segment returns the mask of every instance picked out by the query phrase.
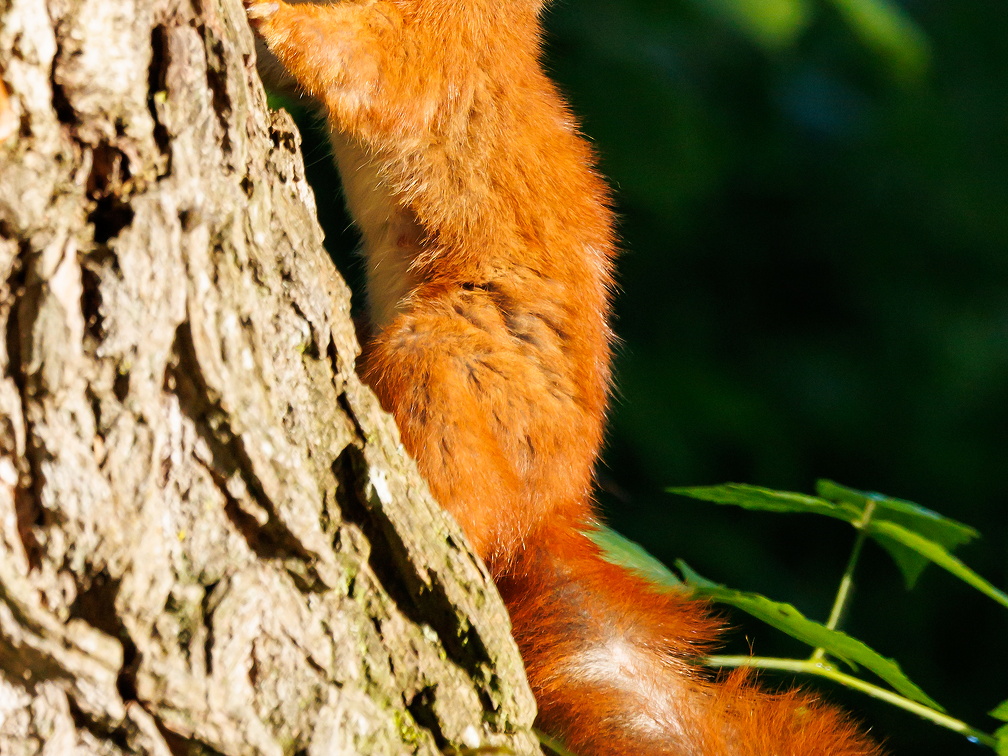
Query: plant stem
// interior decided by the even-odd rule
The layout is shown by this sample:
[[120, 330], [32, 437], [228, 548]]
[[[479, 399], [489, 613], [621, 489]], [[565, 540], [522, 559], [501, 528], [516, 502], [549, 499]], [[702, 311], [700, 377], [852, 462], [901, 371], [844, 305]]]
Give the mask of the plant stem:
[[[867, 533], [865, 526], [871, 521], [875, 508], [875, 502], [869, 500], [861, 519], [853, 525], [859, 531], [838, 589], [826, 627], [831, 630], [837, 629], [850, 601], [854, 583], [854, 574], [864, 544], [867, 538]], [[810, 657], [811, 662], [824, 662], [826, 654], [825, 648], [815, 648]]]
[[793, 672], [818, 676], [826, 678], [915, 714], [945, 728], [961, 734], [973, 741], [992, 748], [998, 744], [993, 736], [976, 729], [961, 721], [927, 706], [838, 670], [829, 664], [813, 659], [806, 660], [741, 656], [711, 656], [704, 659], [708, 665], [718, 667], [748, 667]]

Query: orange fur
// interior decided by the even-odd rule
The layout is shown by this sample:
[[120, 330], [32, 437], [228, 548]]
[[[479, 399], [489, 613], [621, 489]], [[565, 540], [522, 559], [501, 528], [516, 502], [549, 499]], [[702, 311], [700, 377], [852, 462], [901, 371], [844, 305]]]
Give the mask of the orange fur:
[[369, 306], [377, 335], [365, 346], [362, 373], [396, 420], [435, 497], [455, 516], [494, 576], [509, 611], [540, 711], [539, 726], [562, 737], [580, 755], [722, 755], [875, 754], [875, 747], [835, 712], [802, 693], [763, 693], [742, 674], [714, 683], [690, 663], [713, 643], [717, 631], [703, 604], [653, 591], [646, 583], [605, 562], [583, 531], [592, 527], [591, 487], [608, 394], [611, 333], [608, 324], [614, 241], [606, 188], [591, 167], [593, 158], [564, 103], [540, 67], [540, 0], [345, 0], [328, 6], [246, 0], [250, 18], [271, 52], [307, 93], [325, 105], [349, 207], [361, 230], [369, 275]]

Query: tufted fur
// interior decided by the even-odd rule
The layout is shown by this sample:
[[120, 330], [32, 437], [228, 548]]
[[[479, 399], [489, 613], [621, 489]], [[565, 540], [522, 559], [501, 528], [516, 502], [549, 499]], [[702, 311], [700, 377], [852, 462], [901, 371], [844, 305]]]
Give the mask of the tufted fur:
[[369, 304], [377, 335], [365, 348], [362, 373], [400, 425], [403, 442], [417, 460], [437, 499], [454, 515], [494, 576], [507, 605], [539, 706], [541, 727], [560, 736], [580, 755], [849, 756], [875, 754], [877, 749], [839, 714], [805, 693], [767, 694], [738, 674], [716, 684], [690, 663], [713, 644], [717, 629], [701, 603], [653, 591], [646, 583], [605, 562], [583, 531], [592, 527], [592, 471], [602, 440], [612, 337], [608, 326], [614, 241], [606, 188], [593, 169], [593, 157], [557, 91], [540, 68], [539, 0], [350, 0], [329, 5], [302, 5], [246, 0], [250, 17], [270, 50], [305, 91], [325, 105], [350, 210], [361, 229], [369, 276]]

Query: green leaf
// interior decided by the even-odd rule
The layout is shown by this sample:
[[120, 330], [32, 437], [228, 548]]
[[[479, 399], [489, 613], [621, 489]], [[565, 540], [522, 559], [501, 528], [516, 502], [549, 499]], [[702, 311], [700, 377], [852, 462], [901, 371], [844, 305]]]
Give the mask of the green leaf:
[[980, 576], [939, 544], [892, 522], [874, 521], [868, 524], [866, 531], [871, 537], [884, 545], [888, 542], [894, 542], [909, 549], [946, 570], [980, 592], [1004, 606], [1008, 608], [1008, 595]]
[[895, 563], [903, 576], [905, 586], [907, 590], [913, 589], [924, 569], [931, 563], [928, 559], [912, 549], [906, 547], [899, 542], [880, 535], [878, 535], [872, 539], [888, 553]]
[[853, 523], [860, 520], [864, 510], [864, 505], [854, 505], [796, 493], [779, 491], [748, 485], [731, 483], [716, 486], [677, 488], [666, 489], [668, 492], [714, 503], [739, 506], [747, 509], [761, 511], [809, 513], [818, 514]]
[[994, 748], [996, 753], [999, 756], [1008, 756], [1008, 724], [996, 730], [994, 734], [996, 741]]
[[900, 78], [913, 80], [921, 77], [928, 68], [930, 61], [930, 43], [921, 28], [892, 0], [832, 0], [833, 4], [855, 32], [868, 45], [890, 62], [892, 71]]
[[[719, 504], [739, 506], [750, 510], [817, 514], [834, 518], [861, 527], [868, 508], [872, 508], [871, 522], [892, 522], [949, 551], [976, 538], [978, 534], [973, 528], [909, 501], [849, 488], [827, 480], [819, 480], [816, 485], [818, 497], [739, 484], [668, 489], [669, 492]], [[932, 560], [919, 550], [908, 546], [898, 539], [888, 538], [881, 534], [874, 539], [889, 553], [901, 571], [908, 589], [913, 586], [923, 570]]]
[[[913, 502], [849, 488], [828, 480], [819, 480], [816, 486], [818, 495], [829, 500], [850, 505], [863, 510], [870, 504], [876, 506], [871, 520], [890, 522], [903, 527], [951, 551], [958, 546], [969, 542], [979, 536], [976, 530], [962, 523], [946, 517]], [[925, 556], [895, 540], [881, 537], [875, 540], [888, 551], [901, 571], [908, 588], [912, 588], [923, 570], [930, 562]]]
[[684, 586], [682, 582], [669, 568], [638, 544], [606, 526], [599, 525], [596, 529], [583, 531], [602, 550], [604, 560], [623, 567], [650, 582], [657, 587], [670, 590], [682, 590]]
[[792, 43], [807, 25], [811, 14], [809, 0], [697, 0], [702, 5], [728, 20], [758, 44], [770, 50], [783, 48]]
[[1008, 700], [1005, 700], [993, 709], [988, 715], [1001, 721], [1008, 722]]
[[[901, 694], [920, 703], [942, 710], [940, 706], [906, 676], [895, 661], [882, 656], [860, 641], [842, 632], [830, 629], [805, 617], [791, 605], [772, 601], [758, 594], [731, 589], [703, 578], [680, 560], [676, 565], [682, 573], [689, 588], [699, 597], [731, 605], [816, 648], [822, 648], [831, 656], [853, 667], [862, 666], [872, 671]], [[604, 558], [641, 576], [662, 590], [682, 590], [684, 583], [663, 564], [638, 544], [607, 527], [601, 526], [597, 529], [586, 531], [586, 535], [602, 550]]]
[[849, 504], [863, 511], [870, 502], [877, 507], [872, 519], [888, 521], [902, 526], [927, 538], [938, 542], [950, 549], [969, 542], [978, 537], [978, 532], [970, 526], [942, 515], [932, 510], [910, 501], [846, 487], [829, 480], [817, 480], [816, 489], [818, 496], [839, 503]]
[[759, 594], [731, 589], [703, 578], [680, 560], [675, 564], [682, 573], [687, 584], [695, 589], [695, 595], [733, 606], [815, 648], [822, 648], [831, 656], [851, 666], [863, 666], [877, 675], [903, 696], [941, 711], [945, 711], [919, 687], [906, 676], [894, 660], [884, 657], [862, 642], [842, 632], [830, 629], [805, 617], [794, 607], [788, 604], [773, 601]]

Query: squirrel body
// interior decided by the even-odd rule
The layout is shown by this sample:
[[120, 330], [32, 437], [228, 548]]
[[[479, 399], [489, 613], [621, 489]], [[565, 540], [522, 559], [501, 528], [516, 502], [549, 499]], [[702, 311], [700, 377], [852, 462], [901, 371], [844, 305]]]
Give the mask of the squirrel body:
[[414, 456], [435, 497], [458, 520], [476, 554], [485, 561], [505, 601], [539, 708], [539, 725], [581, 756], [800, 756], [865, 756], [879, 751], [839, 713], [804, 693], [767, 694], [739, 673], [714, 683], [690, 662], [713, 646], [718, 628], [703, 604], [677, 594], [658, 593], [644, 581], [603, 560], [587, 533], [596, 525], [591, 493], [609, 391], [612, 335], [608, 324], [615, 243], [607, 188], [593, 169], [594, 158], [559, 94], [540, 66], [542, 0], [348, 0], [325, 5], [245, 0], [250, 19], [269, 50], [301, 88], [325, 107], [349, 209], [360, 229], [368, 276], [368, 307], [375, 333], [364, 347], [360, 371], [399, 426], [405, 447]]

